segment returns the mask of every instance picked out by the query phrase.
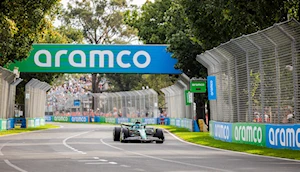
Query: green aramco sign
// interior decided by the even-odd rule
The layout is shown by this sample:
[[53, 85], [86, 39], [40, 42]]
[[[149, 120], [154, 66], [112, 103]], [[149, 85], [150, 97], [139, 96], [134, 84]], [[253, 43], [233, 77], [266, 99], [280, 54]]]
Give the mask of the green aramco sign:
[[170, 53], [166, 52], [167, 45], [85, 45], [63, 44], [34, 44], [28, 58], [22, 61], [18, 61], [8, 66], [9, 69], [14, 69], [14, 67], [18, 67], [20, 72], [49, 73], [49, 72], [56, 73], [133, 73], [166, 74], [179, 74], [182, 72], [175, 69], [176, 59], [172, 58]]

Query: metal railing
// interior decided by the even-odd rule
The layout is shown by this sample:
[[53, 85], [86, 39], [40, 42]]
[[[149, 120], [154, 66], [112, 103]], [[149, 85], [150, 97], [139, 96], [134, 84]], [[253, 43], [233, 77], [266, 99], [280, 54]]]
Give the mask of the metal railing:
[[[157, 117], [159, 113], [158, 108], [158, 94], [152, 89], [145, 89], [143, 90], [117, 92], [89, 93], [69, 94], [53, 92], [48, 94], [47, 97], [48, 102], [47, 103], [46, 114], [58, 116], [94, 116], [117, 117], [126, 117], [130, 118], [145, 117]], [[94, 98], [94, 108], [91, 106]], [[50, 110], [47, 110], [50, 106]], [[75, 102], [78, 101], [78, 104]]]
[[106, 93], [107, 92], [94, 94], [95, 100], [95, 107], [96, 111], [100, 111], [103, 116], [110, 117], [118, 117], [139, 118], [146, 117], [150, 118], [153, 117], [157, 117], [159, 113], [158, 106], [158, 96], [157, 92], [152, 89], [143, 89], [145, 90], [125, 91], [124, 92]]
[[32, 79], [26, 84], [25, 89], [25, 114], [26, 118], [43, 118], [45, 114], [46, 95], [46, 91], [48, 91], [51, 87], [48, 83], [42, 82], [36, 79]]
[[173, 118], [181, 118], [194, 119], [195, 112], [194, 112], [193, 108], [193, 104], [189, 105], [186, 105], [185, 100], [185, 90], [189, 90], [190, 88], [190, 79], [187, 75], [183, 74], [182, 73], [178, 80], [174, 85], [161, 89], [161, 91], [165, 94], [166, 112], [168, 117]]
[[0, 67], [0, 119], [5, 119], [13, 117], [14, 113], [15, 102], [15, 98], [16, 86], [19, 82], [19, 81], [20, 80], [16, 81], [16, 75], [12, 72], [4, 68]]
[[293, 19], [286, 22], [280, 23], [261, 31], [234, 39], [197, 56], [197, 60], [208, 69], [208, 75], [216, 76], [217, 80], [217, 100], [210, 100], [211, 119], [216, 121], [231, 122], [256, 122], [279, 123], [299, 123], [300, 119], [299, 107], [299, 74], [300, 70], [299, 66], [300, 54], [300, 23]]

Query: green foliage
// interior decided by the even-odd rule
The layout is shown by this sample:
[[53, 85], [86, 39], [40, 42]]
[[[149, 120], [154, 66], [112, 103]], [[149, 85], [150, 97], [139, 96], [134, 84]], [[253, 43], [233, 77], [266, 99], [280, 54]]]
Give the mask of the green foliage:
[[60, 18], [62, 19], [63, 23], [76, 28], [81, 29], [87, 42], [93, 44], [112, 44], [120, 41], [120, 37], [122, 41], [129, 40], [133, 35], [134, 37], [134, 32], [130, 28], [125, 26], [123, 22], [123, 14], [125, 10], [130, 7], [126, 4], [126, 0], [88, 0], [82, 1], [76, 0], [71, 0], [68, 4], [68, 8], [64, 10]]
[[142, 75], [138, 74], [106, 74], [105, 76], [109, 81], [112, 88], [110, 91], [116, 92], [119, 91], [129, 91], [136, 87], [142, 80]]
[[165, 108], [165, 98], [163, 92], [159, 89], [167, 87], [171, 85], [175, 82], [176, 78], [176, 77], [168, 75], [158, 74], [144, 74], [146, 75], [142, 75], [142, 79], [134, 89], [135, 90], [139, 90], [143, 88], [143, 87], [146, 88], [147, 86], [152, 89], [156, 91], [158, 94], [158, 107], [163, 108]]
[[[123, 19], [124, 12], [130, 8], [125, 0], [87, 0], [83, 1], [75, 0], [71, 0], [68, 4], [68, 8], [64, 10], [64, 11], [60, 18], [63, 20], [63, 23], [78, 29], [81, 29], [84, 35], [86, 41], [91, 44], [126, 44], [133, 40], [135, 36], [135, 31], [130, 27], [125, 25]], [[134, 86], [135, 81], [140, 81], [135, 77], [139, 75], [120, 75], [110, 74], [111, 78], [110, 79], [112, 83], [116, 83], [114, 90], [128, 90], [131, 88], [128, 86]], [[98, 86], [101, 79], [102, 75], [92, 74], [92, 92], [95, 93], [100, 92]], [[134, 77], [131, 80], [130, 77]]]
[[[59, 43], [63, 44], [68, 43], [82, 43], [83, 41], [83, 35], [81, 31], [77, 29], [72, 28], [68, 26], [63, 26], [59, 28], [55, 28], [52, 23], [55, 16], [58, 12], [56, 7], [59, 5], [54, 5], [49, 12], [49, 13], [43, 21], [43, 28], [41, 28], [39, 33], [37, 33], [36, 38], [35, 37], [37, 43]], [[17, 88], [17, 93], [16, 102], [21, 105], [24, 105], [25, 87], [26, 83], [32, 79], [33, 78], [35, 78], [39, 80], [50, 84], [57, 78], [63, 74], [61, 73], [50, 73], [44, 74], [46, 73], [21, 73], [20, 77], [24, 80], [20, 83]]]
[[143, 42], [147, 44], [165, 44], [166, 42], [166, 30], [165, 32], [166, 27], [164, 26], [165, 22], [164, 17], [165, 11], [168, 10], [171, 4], [171, 0], [158, 0], [154, 3], [153, 3], [149, 1], [145, 3], [142, 7], [142, 12], [140, 15], [137, 8], [131, 11], [127, 11], [125, 15], [125, 22], [132, 27], [137, 28], [138, 30], [138, 35]]
[[[195, 60], [196, 56], [203, 52], [244, 34], [249, 34], [270, 26], [278, 22], [285, 21], [288, 15], [295, 17], [299, 17], [299, 1], [293, 0], [281, 0], [269, 1], [265, 0], [251, 1], [228, 0], [224, 1], [212, 0], [156, 0], [154, 3], [150, 2], [145, 3], [140, 11], [138, 9], [126, 12], [126, 24], [137, 29], [139, 38], [145, 43], [170, 44], [168, 50], [172, 53], [172, 57], [176, 58], [178, 61], [175, 67], [181, 70], [190, 77], [207, 77], [207, 69]], [[197, 104], [197, 109], [202, 106], [205, 100], [207, 99], [205, 95], [195, 94], [195, 100]], [[256, 85], [254, 89], [258, 89]]]
[[26, 58], [31, 48], [32, 43], [36, 41], [37, 35], [44, 26], [44, 18], [54, 4], [58, 2], [58, 0], [33, 0], [29, 1], [21, 0], [13, 0], [15, 1], [3, 0], [0, 5], [0, 41], [0, 65], [3, 66], [9, 62], [16, 60], [20, 60]]
[[287, 9], [284, 7], [290, 5], [290, 1], [285, 0], [266, 1], [268, 0], [250, 1], [228, 0], [227, 1], [207, 0], [202, 1], [192, 0], [180, 0], [184, 8], [189, 21], [189, 24], [196, 40], [201, 43], [203, 50], [208, 50], [230, 40], [230, 39], [238, 37], [244, 34], [249, 34], [270, 26], [278, 22], [285, 21], [287, 18]]
[[[261, 81], [260, 80], [260, 73], [258, 72], [253, 72], [253, 70], [250, 71], [250, 75], [251, 87], [252, 89], [250, 95], [251, 93], [251, 99], [253, 103], [252, 107], [253, 106], [259, 106], [260, 104], [259, 100], [260, 100], [259, 94], [261, 93], [257, 92], [258, 88], [259, 89]], [[248, 91], [246, 91], [245, 94], [246, 97], [248, 95]]]
[[171, 46], [167, 49], [173, 53], [173, 57], [177, 59], [178, 61], [176, 68], [182, 70], [186, 74], [191, 77], [199, 77], [197, 76], [206, 77], [206, 69], [195, 60], [197, 54], [202, 51], [202, 47], [197, 43], [192, 40], [192, 34], [188, 24], [188, 20], [182, 5], [181, 5], [179, 0], [158, 0], [153, 3], [149, 1], [143, 5], [141, 11], [137, 9], [131, 11], [127, 11], [125, 21], [129, 25], [137, 29], [139, 38], [145, 43], [149, 44], [168, 44]]

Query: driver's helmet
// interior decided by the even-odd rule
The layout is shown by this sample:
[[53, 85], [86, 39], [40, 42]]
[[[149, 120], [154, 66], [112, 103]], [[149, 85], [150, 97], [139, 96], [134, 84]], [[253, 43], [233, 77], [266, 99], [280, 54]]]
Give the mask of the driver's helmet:
[[138, 121], [136, 121], [135, 124], [135, 128], [138, 129], [140, 128], [141, 123]]

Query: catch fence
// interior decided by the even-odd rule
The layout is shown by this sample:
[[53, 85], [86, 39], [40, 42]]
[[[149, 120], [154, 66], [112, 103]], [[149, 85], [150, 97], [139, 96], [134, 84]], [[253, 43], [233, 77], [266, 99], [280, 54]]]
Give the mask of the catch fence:
[[42, 82], [38, 80], [33, 78], [25, 85], [25, 114], [26, 118], [44, 118], [45, 113], [46, 95], [46, 91], [48, 91], [51, 87], [48, 83]]
[[217, 94], [217, 99], [210, 101], [211, 120], [226, 122], [254, 122], [277, 123], [299, 123], [300, 117], [299, 111], [300, 105], [299, 99], [300, 53], [300, 23], [293, 19], [286, 22], [280, 23], [261, 31], [234, 39], [197, 56], [197, 60], [208, 69], [208, 75], [216, 76]]
[[147, 118], [157, 117], [159, 113], [158, 106], [158, 94], [152, 89], [143, 89], [145, 90], [127, 91], [119, 92], [87, 93], [69, 94], [62, 92], [64, 91], [48, 93], [47, 101], [46, 115], [63, 116], [99, 116], [119, 118], [119, 117], [136, 118], [149, 117]]
[[[161, 89], [165, 96], [165, 105], [166, 113], [167, 117], [172, 118], [181, 118], [194, 119], [195, 113], [194, 108], [193, 110], [194, 105], [192, 99], [191, 101], [192, 103], [188, 105], [186, 103], [185, 90], [189, 90], [190, 88], [190, 79], [187, 75], [183, 74], [181, 74], [179, 78], [174, 85]], [[193, 95], [190, 97], [193, 99]], [[192, 94], [194, 93], [189, 93]]]

